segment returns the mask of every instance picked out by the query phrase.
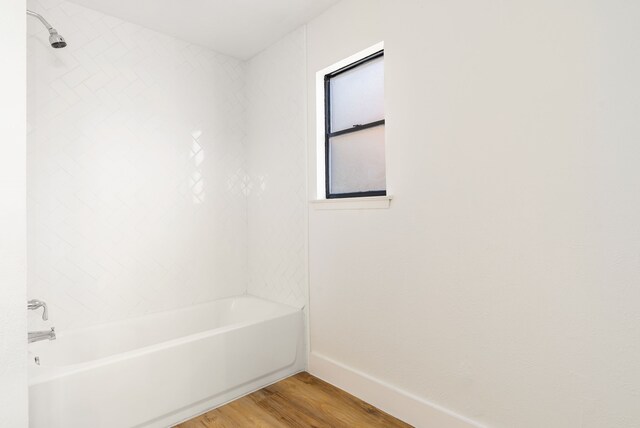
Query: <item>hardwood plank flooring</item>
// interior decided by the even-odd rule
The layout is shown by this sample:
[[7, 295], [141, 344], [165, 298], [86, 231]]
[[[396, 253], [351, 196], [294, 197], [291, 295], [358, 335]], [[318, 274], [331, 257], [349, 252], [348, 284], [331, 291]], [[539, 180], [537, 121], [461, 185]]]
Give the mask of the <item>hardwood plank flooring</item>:
[[354, 427], [406, 428], [411, 426], [343, 391], [307, 373], [303, 372], [278, 382], [179, 425], [175, 428], [245, 428], [249, 427], [270, 428], [293, 427], [293, 428]]

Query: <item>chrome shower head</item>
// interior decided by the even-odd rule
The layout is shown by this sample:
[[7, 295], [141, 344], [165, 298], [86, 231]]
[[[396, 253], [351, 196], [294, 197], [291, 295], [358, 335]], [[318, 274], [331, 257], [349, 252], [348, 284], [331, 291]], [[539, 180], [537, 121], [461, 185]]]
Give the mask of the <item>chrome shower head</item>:
[[63, 48], [68, 45], [67, 44], [64, 38], [58, 34], [56, 30], [52, 29], [51, 31], [50, 29], [50, 34], [49, 41], [52, 47], [57, 49], [58, 48]]
[[39, 19], [49, 32], [50, 36], [49, 37], [49, 42], [53, 48], [64, 48], [67, 44], [64, 38], [58, 34], [57, 30], [52, 27], [40, 14], [27, 10], [27, 14], [36, 18]]

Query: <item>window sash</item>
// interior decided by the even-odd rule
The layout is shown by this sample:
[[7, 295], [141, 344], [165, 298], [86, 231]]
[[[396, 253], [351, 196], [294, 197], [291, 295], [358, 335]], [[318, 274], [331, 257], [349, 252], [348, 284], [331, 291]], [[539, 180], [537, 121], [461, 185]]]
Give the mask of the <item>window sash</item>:
[[331, 93], [330, 82], [332, 78], [357, 67], [367, 62], [384, 56], [384, 51], [382, 50], [324, 76], [325, 77], [324, 91], [325, 99], [325, 194], [327, 199], [373, 196], [386, 196], [386, 190], [380, 190], [359, 192], [343, 193], [331, 193], [331, 189], [330, 164], [331, 160], [330, 151], [330, 138], [360, 131], [373, 127], [385, 125], [385, 119], [380, 120], [364, 124], [358, 124], [346, 129], [335, 132], [331, 132]]

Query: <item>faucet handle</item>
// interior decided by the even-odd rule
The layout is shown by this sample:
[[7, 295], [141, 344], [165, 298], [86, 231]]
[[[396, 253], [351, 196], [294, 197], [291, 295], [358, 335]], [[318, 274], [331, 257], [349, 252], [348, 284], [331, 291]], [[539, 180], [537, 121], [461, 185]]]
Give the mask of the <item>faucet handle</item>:
[[42, 316], [43, 321], [44, 320], [48, 320], [48, 309], [47, 304], [43, 301], [41, 301], [36, 299], [32, 299], [28, 301], [27, 309], [30, 310], [35, 310], [41, 307], [45, 308], [44, 309]]

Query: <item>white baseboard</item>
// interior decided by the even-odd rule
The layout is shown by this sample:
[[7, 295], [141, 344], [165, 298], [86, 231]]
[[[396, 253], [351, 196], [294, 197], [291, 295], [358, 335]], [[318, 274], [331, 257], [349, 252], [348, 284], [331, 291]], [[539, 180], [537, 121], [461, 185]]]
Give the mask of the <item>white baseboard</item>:
[[309, 373], [355, 396], [405, 422], [419, 428], [487, 428], [482, 425], [447, 409], [402, 390], [387, 383], [317, 353], [312, 352], [309, 356]]

